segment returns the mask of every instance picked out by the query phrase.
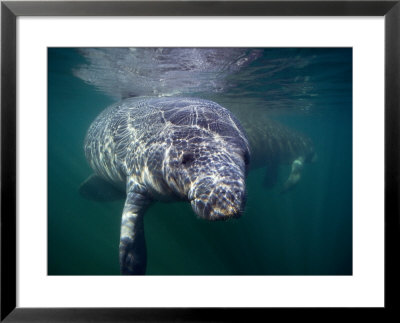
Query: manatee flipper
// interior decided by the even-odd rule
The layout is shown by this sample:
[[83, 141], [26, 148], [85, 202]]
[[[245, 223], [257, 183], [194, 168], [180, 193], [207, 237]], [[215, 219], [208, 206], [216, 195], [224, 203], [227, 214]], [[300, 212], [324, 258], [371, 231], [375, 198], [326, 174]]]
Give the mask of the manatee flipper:
[[299, 157], [292, 162], [291, 168], [291, 172], [288, 178], [284, 184], [281, 193], [283, 193], [291, 189], [297, 184], [301, 177], [301, 172], [303, 168], [304, 164], [304, 157]]
[[119, 251], [120, 272], [124, 275], [144, 275], [146, 270], [147, 257], [146, 254], [146, 245], [144, 231], [144, 212], [150, 202], [149, 198], [141, 193], [131, 191], [128, 192], [122, 215]]
[[106, 201], [113, 201], [117, 200], [124, 199], [126, 195], [126, 193], [118, 189], [107, 181], [96, 174], [92, 174], [89, 178], [84, 181], [79, 188], [79, 193], [87, 199], [101, 202]]

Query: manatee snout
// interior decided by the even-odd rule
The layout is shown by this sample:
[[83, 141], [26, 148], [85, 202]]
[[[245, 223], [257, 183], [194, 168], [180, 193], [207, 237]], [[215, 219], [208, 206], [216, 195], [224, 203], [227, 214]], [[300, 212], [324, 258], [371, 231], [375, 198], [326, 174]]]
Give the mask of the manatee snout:
[[216, 178], [208, 177], [199, 182], [192, 191], [190, 197], [191, 205], [195, 213], [200, 217], [207, 220], [225, 220], [233, 218], [238, 218], [243, 212], [246, 200], [244, 179], [227, 179], [219, 180]]

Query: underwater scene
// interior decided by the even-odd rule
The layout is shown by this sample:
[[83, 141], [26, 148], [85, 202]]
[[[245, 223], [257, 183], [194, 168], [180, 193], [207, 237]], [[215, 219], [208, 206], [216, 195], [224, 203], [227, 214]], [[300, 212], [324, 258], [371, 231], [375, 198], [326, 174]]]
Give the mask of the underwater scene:
[[48, 275], [116, 275], [127, 274], [166, 275], [352, 275], [352, 48], [48, 48]]

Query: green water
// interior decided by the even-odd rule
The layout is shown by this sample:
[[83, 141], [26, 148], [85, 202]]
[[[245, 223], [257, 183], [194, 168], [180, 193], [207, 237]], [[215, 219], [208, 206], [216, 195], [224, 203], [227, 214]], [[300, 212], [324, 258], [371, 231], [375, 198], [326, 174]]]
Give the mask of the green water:
[[[251, 170], [247, 179], [247, 202], [245, 211], [241, 218], [224, 222], [209, 222], [197, 218], [188, 203], [154, 203], [145, 214], [145, 231], [148, 255], [147, 274], [152, 275], [352, 275], [352, 49], [271, 49], [264, 52], [263, 56], [249, 67], [260, 73], [249, 73], [236, 79], [237, 86], [222, 94], [212, 94], [208, 96], [229, 109], [229, 102], [254, 102], [242, 108], [262, 110], [265, 102], [265, 112], [284, 123], [309, 135], [315, 143], [318, 159], [315, 163], [305, 165], [301, 181], [292, 191], [280, 195], [279, 187], [288, 175], [291, 166], [282, 166], [279, 170], [278, 184], [271, 190], [262, 186], [265, 169]], [[48, 275], [119, 275], [118, 252], [120, 221], [124, 201], [98, 203], [84, 199], [78, 192], [79, 186], [92, 172], [85, 159], [83, 148], [83, 142], [87, 129], [96, 116], [115, 100], [73, 75], [73, 70], [86, 61], [75, 49], [58, 48], [48, 50]], [[279, 68], [270, 73], [261, 73], [267, 61], [276, 66], [303, 59], [311, 63]], [[301, 88], [297, 87], [298, 79], [303, 80]], [[246, 86], [239, 82], [246, 78]]]

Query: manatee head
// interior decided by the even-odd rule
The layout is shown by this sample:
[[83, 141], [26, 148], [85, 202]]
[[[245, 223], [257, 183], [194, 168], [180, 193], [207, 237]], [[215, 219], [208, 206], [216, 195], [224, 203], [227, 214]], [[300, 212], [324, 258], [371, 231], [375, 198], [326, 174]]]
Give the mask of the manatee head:
[[179, 196], [189, 201], [194, 211], [199, 217], [209, 220], [223, 220], [240, 216], [243, 211], [245, 203], [245, 180], [247, 173], [250, 155], [248, 143], [243, 131], [237, 121], [224, 109], [224, 115], [203, 109], [196, 109], [196, 122], [187, 125], [174, 127], [171, 144], [167, 149], [164, 164], [164, 174], [167, 185]]
[[193, 176], [187, 196], [195, 213], [202, 218], [210, 220], [221, 220], [238, 217], [240, 216], [244, 208], [246, 195], [245, 191], [246, 161], [247, 161], [246, 152], [235, 152], [233, 148], [230, 152], [219, 150], [212, 155], [208, 152], [199, 154], [202, 160], [202, 171], [200, 174], [196, 166], [189, 166], [187, 172]]

